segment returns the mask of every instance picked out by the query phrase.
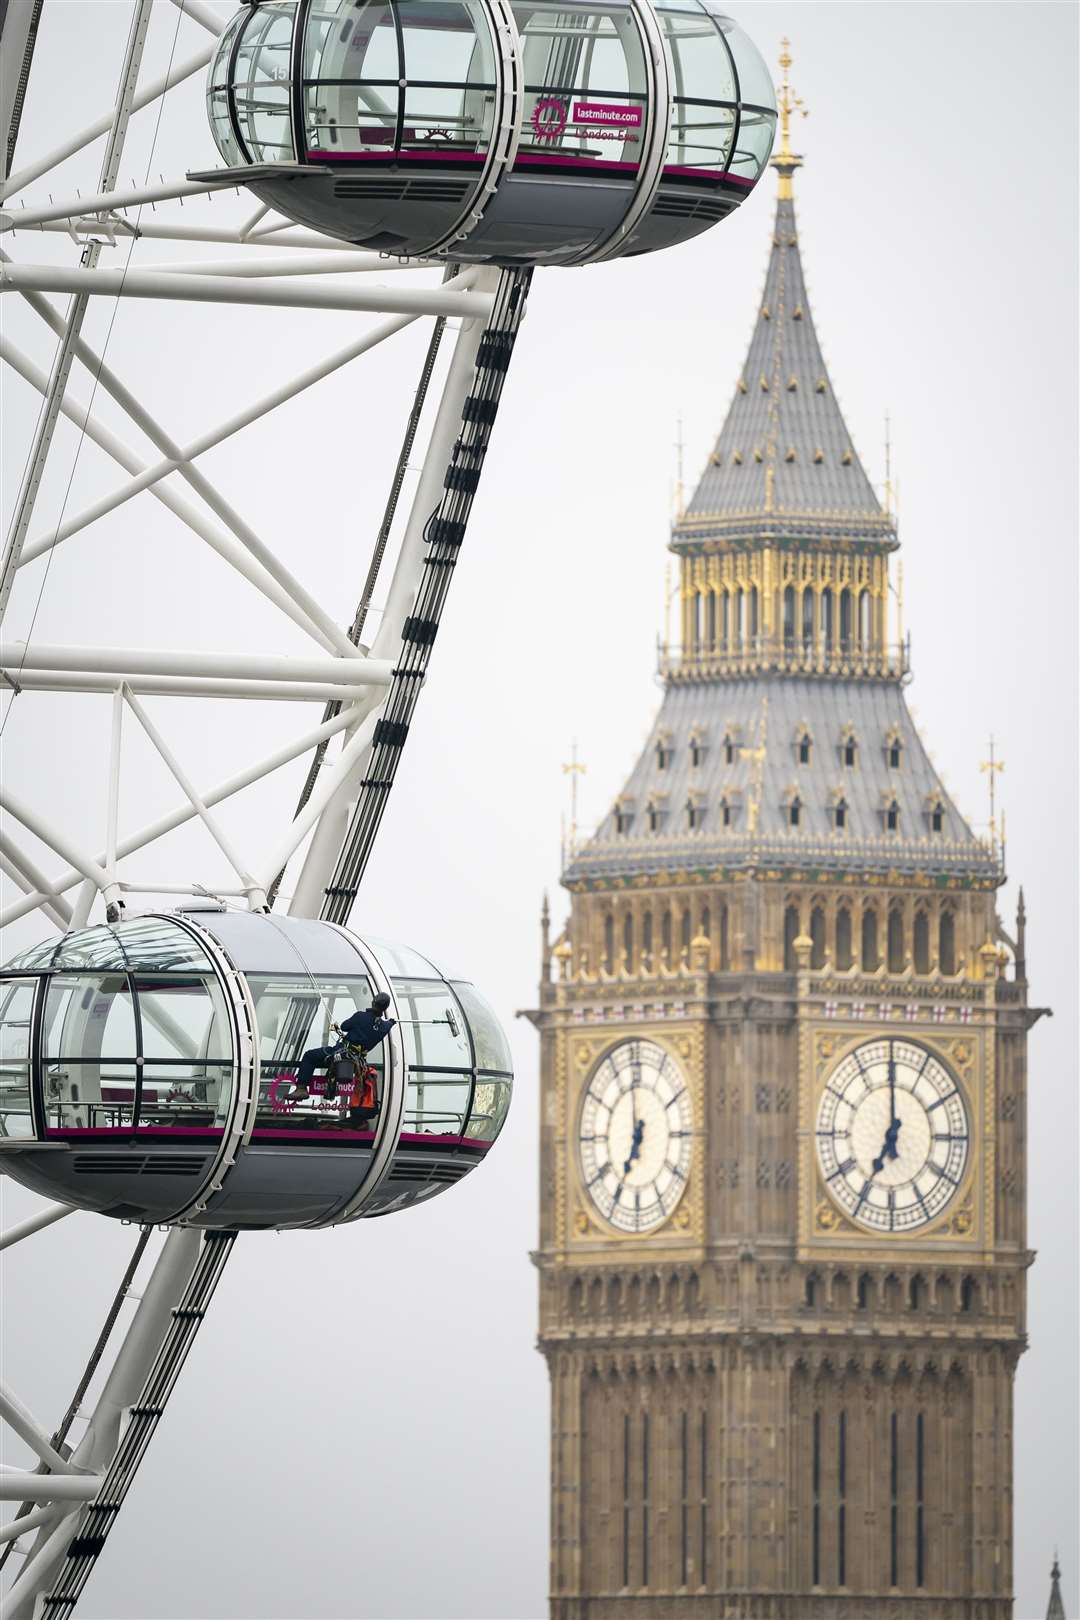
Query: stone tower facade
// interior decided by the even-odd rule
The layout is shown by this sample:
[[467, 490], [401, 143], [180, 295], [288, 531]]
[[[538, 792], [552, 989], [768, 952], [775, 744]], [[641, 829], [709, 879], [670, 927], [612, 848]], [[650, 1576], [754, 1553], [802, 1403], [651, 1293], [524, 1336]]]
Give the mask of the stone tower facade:
[[770, 261], [745, 364], [705, 474], [670, 541], [681, 571], [681, 644], [663, 648], [664, 698], [645, 749], [597, 833], [568, 859], [569, 920], [553, 943], [546, 922], [537, 1026], [541, 1041], [540, 1346], [551, 1372], [551, 1613], [555, 1620], [1004, 1620], [1011, 1618], [1013, 1373], [1025, 1342], [1025, 1151], [1027, 1002], [1023, 905], [1011, 938], [996, 915], [1002, 850], [970, 829], [937, 777], [906, 707], [907, 648], [889, 643], [890, 566], [898, 538], [853, 449], [817, 340], [802, 273], [786, 121]]

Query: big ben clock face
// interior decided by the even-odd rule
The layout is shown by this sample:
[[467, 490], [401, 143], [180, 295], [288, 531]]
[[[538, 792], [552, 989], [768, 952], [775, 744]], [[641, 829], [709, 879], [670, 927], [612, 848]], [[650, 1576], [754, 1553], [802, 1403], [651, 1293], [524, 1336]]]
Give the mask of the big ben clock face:
[[646, 1233], [661, 1225], [675, 1209], [685, 1187], [691, 1159], [692, 1111], [685, 1078], [677, 1062], [657, 1044], [641, 1039], [621, 1042], [606, 1055], [590, 1078], [581, 1107], [579, 1134], [580, 1167], [588, 1194], [601, 1216], [613, 1227], [623, 1232]]
[[902, 1233], [920, 1228], [940, 1215], [957, 1190], [966, 1167], [970, 1146], [968, 1119], [963, 1097], [953, 1077], [933, 1054], [917, 1042], [901, 1039], [881, 1039], [863, 1044], [844, 1058], [829, 1078], [818, 1107], [816, 1141], [819, 1164], [829, 1192], [849, 1217], [868, 1230]]

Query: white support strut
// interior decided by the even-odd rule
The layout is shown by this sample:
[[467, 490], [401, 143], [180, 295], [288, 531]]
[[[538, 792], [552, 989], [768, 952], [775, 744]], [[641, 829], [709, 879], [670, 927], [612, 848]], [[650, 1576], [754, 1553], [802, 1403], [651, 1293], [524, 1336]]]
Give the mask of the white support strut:
[[209, 276], [115, 269], [81, 270], [38, 264], [26, 265], [7, 262], [0, 272], [0, 292], [15, 291], [69, 292], [82, 295], [237, 304], [255, 306], [413, 314], [469, 318], [489, 315], [492, 300], [480, 292], [450, 292], [442, 285], [425, 289], [383, 286], [348, 289], [319, 286], [249, 284], [232, 276]]
[[[76, 292], [69, 307], [45, 395], [45, 408], [41, 415], [0, 560], [0, 620], [2, 624], [48, 456], [88, 302], [87, 291]], [[110, 190], [114, 184], [125, 140], [152, 7], [152, 0], [135, 1], [101, 174], [101, 186]], [[80, 275], [93, 277], [101, 249], [99, 243], [90, 242], [84, 250]]]

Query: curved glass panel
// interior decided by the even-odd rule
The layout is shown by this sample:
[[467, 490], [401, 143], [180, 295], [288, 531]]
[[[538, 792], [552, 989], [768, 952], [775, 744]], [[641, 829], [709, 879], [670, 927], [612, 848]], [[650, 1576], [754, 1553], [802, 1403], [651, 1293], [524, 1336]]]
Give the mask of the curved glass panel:
[[37, 981], [33, 979], [0, 982], [0, 1138], [27, 1138], [33, 1135], [30, 1098], [30, 1051], [34, 998]]
[[49, 1129], [112, 1131], [133, 1129], [136, 1108], [138, 1041], [133, 1003], [127, 974], [88, 974], [79, 976], [57, 975], [48, 982], [43, 1023], [43, 1083], [46, 1124]]
[[776, 104], [775, 89], [771, 72], [754, 43], [739, 25], [707, 0], [702, 0], [705, 7], [713, 16], [734, 58], [739, 80], [739, 99], [744, 104], [748, 103], [775, 111]]
[[730, 167], [733, 172], [748, 179], [756, 180], [766, 165], [772, 148], [776, 120], [775, 115], [744, 106], [741, 112], [736, 147], [730, 161]]
[[471, 1139], [482, 1141], [494, 1141], [501, 1131], [509, 1108], [512, 1086], [508, 1079], [485, 1075], [479, 1075], [476, 1081], [469, 1117], [465, 1133]]
[[738, 90], [730, 56], [717, 26], [697, 0], [677, 0], [677, 4], [658, 0], [657, 14], [670, 51], [673, 68], [671, 128], [665, 167], [702, 172], [717, 178], [728, 166], [735, 132]]
[[450, 1074], [438, 1071], [410, 1070], [405, 1110], [402, 1126], [402, 1134], [461, 1137], [464, 1133], [472, 1085], [471, 1076]]
[[252, 9], [239, 45], [233, 69], [233, 90], [236, 120], [252, 163], [293, 161], [295, 154], [291, 128], [291, 79], [290, 68], [295, 0], [268, 0]]
[[56, 970], [75, 969], [85, 967], [127, 969], [127, 959], [123, 947], [111, 928], [105, 925], [64, 935], [57, 943], [51, 966]]
[[[166, 918], [146, 917], [115, 924], [113, 931], [122, 947], [127, 963], [132, 970], [180, 971], [194, 969], [206, 972], [211, 970], [211, 962], [202, 944], [182, 927]], [[74, 935], [67, 938], [74, 940], [79, 937]]]
[[373, 1048], [367, 1056], [367, 1066], [373, 1070], [374, 1096], [365, 1100], [353, 1082], [351, 1069], [339, 1077], [334, 1070], [334, 1051], [340, 1039], [331, 1026], [370, 1006], [374, 989], [365, 975], [334, 979], [320, 976], [314, 984], [307, 976], [248, 975], [248, 982], [255, 1004], [260, 1046], [261, 1072], [256, 1128], [305, 1132], [346, 1128], [372, 1132], [383, 1094], [385, 1044]]
[[28, 948], [12, 957], [4, 965], [5, 971], [33, 968], [49, 968], [61, 941], [55, 938]]
[[471, 1071], [473, 1063], [467, 1029], [461, 1007], [447, 985], [441, 982], [408, 980], [393, 978], [392, 983], [399, 1009], [399, 1017], [406, 1060], [409, 1067], [435, 1067]]
[[248, 19], [249, 13], [246, 8], [232, 19], [220, 39], [212, 61], [207, 80], [207, 110], [214, 140], [220, 153], [229, 166], [236, 166], [244, 160], [236, 142], [229, 115], [228, 102], [228, 68], [233, 44], [239, 30]]
[[433, 978], [440, 979], [444, 976], [430, 961], [408, 946], [365, 935], [367, 941], [375, 951], [388, 975], [412, 978]]
[[592, 1], [570, 7], [553, 0], [520, 0], [512, 7], [521, 38], [525, 85], [520, 143], [516, 166], [622, 167], [632, 171], [640, 164], [647, 111], [644, 49], [636, 20], [626, 0]]
[[505, 1035], [492, 1008], [471, 983], [454, 982], [453, 988], [465, 1011], [474, 1044], [476, 1067], [512, 1075], [513, 1067], [511, 1052]]
[[305, 135], [308, 156], [357, 160], [402, 153], [464, 162], [483, 154], [490, 141], [495, 111], [495, 64], [486, 15], [472, 0], [341, 0], [333, 0], [310, 12], [303, 52]]

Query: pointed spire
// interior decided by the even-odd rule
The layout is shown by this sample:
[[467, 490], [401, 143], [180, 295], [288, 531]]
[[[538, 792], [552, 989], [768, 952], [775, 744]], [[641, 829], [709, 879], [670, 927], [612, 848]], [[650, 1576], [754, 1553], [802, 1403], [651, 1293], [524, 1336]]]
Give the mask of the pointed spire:
[[1026, 982], [1027, 977], [1026, 960], [1026, 910], [1023, 887], [1019, 889], [1016, 919], [1016, 938], [1014, 978], [1019, 982]]
[[788, 81], [791, 58], [785, 38], [780, 58], [783, 77], [778, 88], [780, 143], [771, 160], [779, 175], [776, 215], [764, 289], [743, 370], [723, 426], [696, 491], [674, 529], [675, 542], [721, 536], [752, 538], [759, 529], [801, 537], [836, 532], [847, 538], [895, 539], [893, 517], [883, 508], [855, 452], [832, 385], [814, 325], [800, 255], [791, 178], [804, 159], [790, 147], [792, 118], [807, 111]]
[[1055, 1552], [1051, 1573], [1051, 1592], [1047, 1611], [1046, 1620], [1066, 1620], [1064, 1604], [1060, 1588], [1060, 1566]]

